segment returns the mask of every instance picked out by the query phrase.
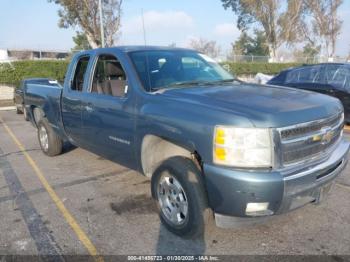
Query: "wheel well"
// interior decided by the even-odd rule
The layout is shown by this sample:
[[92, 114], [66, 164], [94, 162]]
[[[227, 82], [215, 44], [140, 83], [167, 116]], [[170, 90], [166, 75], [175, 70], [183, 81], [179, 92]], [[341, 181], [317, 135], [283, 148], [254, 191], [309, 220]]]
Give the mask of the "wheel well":
[[142, 141], [141, 152], [141, 160], [143, 172], [147, 177], [151, 177], [154, 171], [159, 165], [161, 163], [165, 160], [171, 157], [176, 156], [182, 156], [194, 160], [196, 165], [200, 165], [200, 158], [196, 151], [191, 152], [191, 151], [185, 148], [175, 144], [167, 140], [157, 136], [151, 135], [146, 135]]

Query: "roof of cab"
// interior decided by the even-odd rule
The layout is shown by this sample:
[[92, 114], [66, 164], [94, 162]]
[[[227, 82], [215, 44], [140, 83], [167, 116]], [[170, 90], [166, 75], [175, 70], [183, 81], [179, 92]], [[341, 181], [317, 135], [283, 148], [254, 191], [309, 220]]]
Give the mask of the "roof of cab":
[[182, 50], [193, 51], [192, 49], [176, 47], [158, 46], [143, 46], [135, 45], [133, 46], [123, 46], [115, 47], [113, 48], [117, 48], [125, 52], [138, 51], [142, 51], [159, 50], [170, 50], [175, 51]]
[[92, 53], [97, 50], [104, 50], [108, 51], [117, 50], [128, 53], [128, 52], [141, 51], [153, 51], [157, 50], [162, 51], [195, 51], [192, 49], [175, 47], [157, 46], [148, 46], [134, 45], [130, 45], [128, 46], [121, 46], [105, 48], [101, 48], [88, 50], [79, 52], [79, 54], [84, 54], [84, 53], [88, 54]]

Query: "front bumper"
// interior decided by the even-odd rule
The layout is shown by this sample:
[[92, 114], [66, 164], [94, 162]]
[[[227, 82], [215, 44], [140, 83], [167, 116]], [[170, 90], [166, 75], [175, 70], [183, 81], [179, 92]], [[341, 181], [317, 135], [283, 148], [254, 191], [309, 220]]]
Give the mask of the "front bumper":
[[343, 171], [347, 164], [348, 160], [347, 155], [349, 151], [349, 142], [342, 139], [328, 159], [322, 163], [309, 167], [301, 167], [297, 170], [289, 171], [258, 171], [236, 170], [227, 168], [204, 164], [204, 172], [206, 179], [206, 184], [210, 206], [216, 215], [217, 226], [226, 227], [230, 220], [235, 224], [243, 218], [245, 218], [245, 222], [256, 221], [256, 217], [251, 217], [246, 214], [247, 203], [268, 203], [268, 214], [281, 214], [297, 208], [311, 202], [319, 202], [327, 192], [331, 186], [334, 179]]

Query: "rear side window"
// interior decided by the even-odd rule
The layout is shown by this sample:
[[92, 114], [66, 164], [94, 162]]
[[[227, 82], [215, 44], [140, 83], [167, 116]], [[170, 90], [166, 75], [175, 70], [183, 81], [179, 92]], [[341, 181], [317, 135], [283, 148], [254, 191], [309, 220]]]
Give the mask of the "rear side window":
[[337, 71], [341, 66], [337, 64], [328, 64], [326, 67], [325, 77], [328, 84], [330, 80], [332, 80], [334, 76]]
[[73, 81], [71, 87], [72, 90], [78, 91], [82, 91], [83, 89], [84, 79], [87, 69], [87, 68], [90, 58], [89, 56], [83, 56], [85, 57], [81, 57], [77, 63], [75, 70]]
[[101, 94], [108, 95], [116, 97], [122, 97], [126, 95], [127, 89], [127, 81], [125, 72], [122, 67], [120, 63], [115, 56], [111, 55], [101, 55], [98, 59], [95, 68], [91, 90], [92, 93], [96, 93]]
[[305, 67], [293, 70], [288, 73], [286, 79], [286, 83], [319, 83], [321, 78], [321, 71], [322, 67], [320, 66], [307, 66], [309, 67]]
[[342, 66], [339, 66], [335, 69], [337, 70], [332, 70], [336, 67], [330, 67], [330, 70], [327, 70], [327, 80], [328, 84], [333, 86], [334, 87], [342, 89], [346, 89], [349, 90], [350, 88], [350, 69], [346, 67]]

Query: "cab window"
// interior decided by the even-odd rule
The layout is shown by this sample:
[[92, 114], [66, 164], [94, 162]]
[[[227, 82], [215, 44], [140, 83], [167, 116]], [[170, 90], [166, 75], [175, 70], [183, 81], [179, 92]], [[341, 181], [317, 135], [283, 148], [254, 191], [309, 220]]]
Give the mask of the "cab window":
[[122, 97], [126, 95], [127, 89], [127, 81], [125, 72], [122, 67], [120, 63], [115, 56], [111, 55], [100, 55], [95, 66], [91, 90], [92, 94], [93, 93], [108, 95], [116, 97]]
[[83, 89], [83, 85], [85, 76], [90, 58], [89, 56], [84, 56], [79, 59], [76, 66], [73, 81], [71, 87], [72, 90], [78, 91], [82, 91]]
[[331, 85], [336, 88], [344, 89], [349, 90], [350, 76], [350, 69], [344, 66], [340, 66], [335, 70], [331, 70], [332, 68], [328, 71], [327, 77], [327, 81], [329, 85]]
[[319, 83], [321, 78], [321, 71], [322, 67], [320, 66], [308, 66], [306, 67], [305, 67], [293, 70], [288, 73], [286, 79], [286, 83]]

